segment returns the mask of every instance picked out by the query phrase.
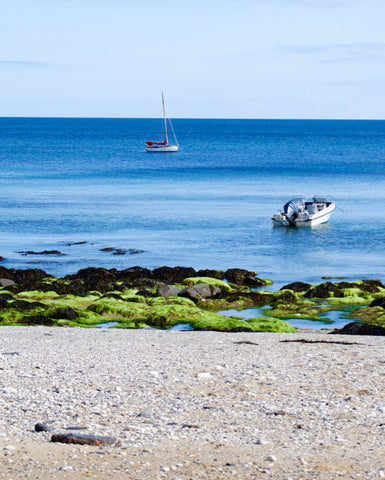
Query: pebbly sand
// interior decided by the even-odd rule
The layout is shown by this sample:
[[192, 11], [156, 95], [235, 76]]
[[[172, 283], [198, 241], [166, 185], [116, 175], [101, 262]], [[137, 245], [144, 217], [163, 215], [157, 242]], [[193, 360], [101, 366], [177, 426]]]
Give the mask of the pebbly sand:
[[[385, 478], [385, 360], [384, 337], [345, 336], [303, 332], [291, 334], [195, 332], [172, 332], [152, 330], [132, 330], [26, 327], [0, 327], [0, 477], [9, 480], [18, 478], [47, 479], [247, 479], [370, 479]], [[99, 447], [51, 443], [51, 434], [70, 431], [111, 436], [121, 439], [121, 447]], [[52, 427], [52, 432], [35, 433], [34, 427], [40, 421]]]

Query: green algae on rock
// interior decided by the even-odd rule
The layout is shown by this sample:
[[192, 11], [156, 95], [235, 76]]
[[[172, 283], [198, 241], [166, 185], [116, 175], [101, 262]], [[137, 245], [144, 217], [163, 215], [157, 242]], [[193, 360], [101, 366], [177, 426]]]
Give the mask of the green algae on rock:
[[[349, 317], [368, 323], [379, 325], [385, 324], [385, 286], [378, 280], [345, 281], [337, 283], [327, 282], [317, 285], [295, 282], [287, 285], [277, 292], [264, 291], [259, 288], [273, 282], [258, 278], [255, 272], [236, 268], [225, 271], [205, 270], [196, 271], [187, 267], [161, 267], [152, 271], [139, 267], [132, 267], [122, 271], [93, 268], [80, 270], [77, 274], [56, 278], [38, 269], [17, 270], [1, 267], [1, 276], [16, 284], [0, 288], [0, 325], [26, 324], [79, 326], [88, 327], [112, 323], [113, 328], [169, 328], [179, 324], [188, 324], [194, 328], [224, 331], [294, 331], [292, 326], [282, 319], [299, 318], [325, 322], [324, 313], [333, 310], [343, 310], [347, 312], [354, 307]], [[222, 315], [215, 312], [232, 309], [241, 310], [250, 307], [265, 307], [264, 316], [246, 320]], [[157, 291], [162, 288], [172, 287], [172, 295], [161, 296]]]
[[293, 333], [297, 330], [290, 323], [283, 320], [277, 318], [267, 317], [254, 317], [246, 320], [245, 323], [249, 326], [254, 330], [259, 331], [269, 332], [284, 333]]
[[230, 292], [234, 290], [229, 283], [219, 279], [210, 277], [190, 277], [192, 278], [187, 278], [183, 280], [182, 285], [191, 286], [191, 285], [202, 284], [206, 284], [214, 287], [218, 287], [223, 291], [225, 291]]

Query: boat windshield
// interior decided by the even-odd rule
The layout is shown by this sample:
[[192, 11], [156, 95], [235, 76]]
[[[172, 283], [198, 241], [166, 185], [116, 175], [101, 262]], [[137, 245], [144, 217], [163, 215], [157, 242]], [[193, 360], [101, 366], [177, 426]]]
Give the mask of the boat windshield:
[[303, 196], [293, 196], [292, 198], [291, 196], [291, 201], [296, 203], [300, 208], [305, 206], [305, 197]]
[[328, 196], [322, 195], [314, 195], [312, 201], [318, 203], [327, 203], [329, 200]]

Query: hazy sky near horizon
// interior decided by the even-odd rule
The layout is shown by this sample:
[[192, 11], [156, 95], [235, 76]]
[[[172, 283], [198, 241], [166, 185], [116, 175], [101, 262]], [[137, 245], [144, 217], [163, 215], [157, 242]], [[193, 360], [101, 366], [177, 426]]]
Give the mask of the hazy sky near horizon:
[[385, 0], [32, 0], [0, 0], [0, 116], [147, 117], [157, 117], [161, 114], [160, 93], [164, 89], [169, 114], [173, 117], [220, 118], [312, 118], [385, 119]]

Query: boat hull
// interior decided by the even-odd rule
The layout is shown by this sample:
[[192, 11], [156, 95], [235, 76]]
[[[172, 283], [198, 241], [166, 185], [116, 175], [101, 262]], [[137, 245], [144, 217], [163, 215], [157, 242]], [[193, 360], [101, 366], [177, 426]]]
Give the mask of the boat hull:
[[288, 226], [295, 227], [312, 227], [320, 225], [328, 222], [332, 213], [335, 209], [335, 202], [329, 202], [329, 205], [322, 209], [322, 210], [310, 215], [301, 215], [297, 218], [291, 223], [288, 222], [284, 213], [282, 212], [275, 214], [272, 218], [273, 226], [288, 227]]
[[179, 150], [179, 146], [177, 145], [169, 145], [165, 146], [147, 146], [145, 147], [147, 152], [176, 152]]

